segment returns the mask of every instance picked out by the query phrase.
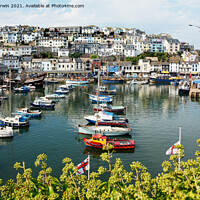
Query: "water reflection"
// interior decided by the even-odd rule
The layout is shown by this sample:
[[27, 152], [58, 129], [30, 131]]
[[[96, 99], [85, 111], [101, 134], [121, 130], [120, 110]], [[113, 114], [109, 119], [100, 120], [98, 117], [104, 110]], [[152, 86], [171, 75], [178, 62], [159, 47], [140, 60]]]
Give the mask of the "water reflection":
[[[126, 112], [124, 117], [128, 118], [132, 131], [129, 137], [135, 141], [136, 146], [133, 152], [126, 151], [113, 153], [113, 160], [120, 157], [126, 169], [129, 167], [131, 162], [138, 161], [147, 166], [152, 176], [157, 175], [162, 169], [161, 165], [163, 161], [170, 159], [165, 155], [165, 151], [178, 139], [177, 127], [182, 126], [183, 143], [187, 157], [192, 158], [197, 148], [195, 144], [199, 134], [199, 117], [200, 103], [198, 100], [192, 101], [189, 96], [179, 96], [176, 88], [169, 85], [134, 85], [123, 84], [119, 85], [107, 85], [109, 89], [116, 89], [118, 93], [114, 97], [113, 105], [119, 105], [126, 106]], [[56, 169], [53, 175], [59, 177], [63, 167], [62, 159], [66, 157], [72, 158], [74, 163], [80, 163], [86, 156], [89, 151], [93, 157], [91, 169], [94, 171], [100, 166], [105, 166], [99, 155], [104, 151], [86, 147], [83, 138], [88, 136], [78, 134], [77, 124], [88, 124], [83, 116], [94, 114], [93, 106], [89, 99], [89, 93], [92, 93], [97, 86], [91, 84], [86, 87], [78, 87], [67, 95], [56, 104], [54, 110], [43, 110], [42, 119], [30, 119], [30, 127], [26, 128], [15, 129], [14, 138], [9, 141], [2, 141], [6, 146], [1, 149], [0, 163], [6, 167], [0, 167], [0, 178], [7, 180], [16, 176], [15, 172], [11, 174], [13, 167], [13, 163], [25, 160], [28, 166], [32, 165], [39, 154], [44, 153], [48, 155], [48, 165]], [[52, 94], [60, 85], [46, 85], [26, 95], [15, 95], [12, 91], [11, 104], [11, 113], [9, 106], [9, 100], [2, 101], [1, 110], [1, 114], [8, 116], [19, 108], [26, 107], [30, 107], [30, 102], [37, 97], [45, 96], [47, 94]], [[7, 90], [5, 95], [10, 95]]]
[[0, 146], [6, 146], [10, 143], [13, 142], [13, 138], [0, 138]]
[[23, 135], [24, 133], [28, 133], [29, 131], [29, 127], [23, 127], [19, 128], [15, 128], [14, 131], [15, 136], [18, 135]]
[[[83, 154], [87, 154], [99, 156], [100, 155], [103, 153], [108, 152], [105, 150], [100, 149], [89, 147], [85, 147], [84, 152], [83, 150]], [[134, 153], [135, 151], [135, 149], [126, 149], [122, 150], [114, 150], [113, 153]]]

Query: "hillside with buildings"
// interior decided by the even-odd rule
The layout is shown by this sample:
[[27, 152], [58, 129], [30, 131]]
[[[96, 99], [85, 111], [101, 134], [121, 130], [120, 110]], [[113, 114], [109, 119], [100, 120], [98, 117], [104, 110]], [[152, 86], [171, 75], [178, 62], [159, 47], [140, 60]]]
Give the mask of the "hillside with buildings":
[[85, 26], [51, 27], [42, 28], [25, 25], [17, 25], [15, 26], [8, 26], [0, 27], [0, 65], [1, 73], [8, 71], [10, 67], [15, 71], [20, 73], [22, 68], [27, 72], [41, 72], [52, 73], [56, 75], [63, 75], [67, 73], [76, 73], [91, 74], [95, 75], [99, 70], [103, 73], [120, 73], [127, 76], [137, 75], [141, 74], [147, 76], [160, 71], [164, 71], [171, 74], [188, 76], [189, 75], [198, 76], [200, 72], [200, 59], [198, 51], [195, 50], [194, 46], [173, 38], [168, 34], [148, 35], [143, 31], [133, 28], [105, 27], [101, 28], [94, 25]]

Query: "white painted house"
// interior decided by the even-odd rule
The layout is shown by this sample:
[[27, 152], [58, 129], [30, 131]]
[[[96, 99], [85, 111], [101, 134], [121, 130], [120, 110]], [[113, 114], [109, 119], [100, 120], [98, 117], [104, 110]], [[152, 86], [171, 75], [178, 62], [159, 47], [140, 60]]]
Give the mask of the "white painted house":
[[68, 42], [66, 38], [64, 37], [43, 37], [39, 38], [38, 41], [37, 39], [35, 43], [37, 46], [50, 47], [62, 47], [67, 48], [68, 46]]
[[65, 57], [69, 56], [69, 49], [65, 48], [58, 48], [58, 57]]

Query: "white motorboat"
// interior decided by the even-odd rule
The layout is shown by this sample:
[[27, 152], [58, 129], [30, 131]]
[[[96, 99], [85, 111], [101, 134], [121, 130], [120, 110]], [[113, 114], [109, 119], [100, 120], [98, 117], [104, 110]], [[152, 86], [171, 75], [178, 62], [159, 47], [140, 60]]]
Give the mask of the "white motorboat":
[[45, 95], [45, 98], [50, 99], [59, 99], [67, 97], [63, 94], [51, 94], [49, 95]]
[[6, 126], [4, 127], [0, 127], [0, 138], [6, 138], [13, 137], [13, 128], [11, 127]]
[[29, 126], [29, 121], [28, 117], [26, 117], [22, 115], [16, 115], [13, 117], [0, 118], [0, 121], [4, 122], [1, 124], [5, 124], [6, 126], [17, 127], [25, 127]]

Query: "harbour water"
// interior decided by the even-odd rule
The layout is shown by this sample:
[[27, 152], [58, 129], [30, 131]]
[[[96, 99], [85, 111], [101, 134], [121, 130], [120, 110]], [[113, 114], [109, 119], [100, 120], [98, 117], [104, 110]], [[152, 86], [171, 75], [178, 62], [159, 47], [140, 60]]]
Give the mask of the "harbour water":
[[[113, 154], [112, 163], [117, 158], [121, 158], [126, 169], [130, 171], [130, 164], [134, 161], [139, 161], [148, 168], [153, 178], [162, 171], [161, 165], [164, 160], [169, 160], [169, 156], [165, 155], [166, 150], [176, 142], [178, 141], [179, 133], [179, 126], [182, 125], [182, 141], [185, 151], [185, 156], [184, 160], [195, 158], [195, 151], [199, 149], [196, 142], [200, 137], [200, 128], [199, 124], [200, 114], [200, 102], [191, 100], [190, 96], [184, 96], [180, 97], [178, 94], [178, 89], [170, 85], [127, 85], [109, 85], [110, 89], [117, 88], [117, 94], [114, 98], [114, 105], [123, 105], [127, 107], [125, 116], [128, 118], [132, 130], [130, 138], [135, 139], [135, 150], [130, 152], [117, 152]], [[88, 97], [88, 93], [94, 92], [94, 86], [90, 85], [86, 87], [79, 87], [57, 103], [54, 110], [43, 110], [42, 119], [30, 119], [30, 128], [15, 129], [14, 139], [8, 139], [0, 140], [0, 178], [5, 181], [11, 178], [15, 179], [17, 172], [12, 166], [17, 162], [25, 161], [26, 167], [33, 169], [33, 176], [37, 176], [39, 169], [34, 167], [34, 161], [39, 154], [45, 153], [48, 157], [47, 165], [53, 168], [52, 175], [58, 177], [61, 175], [63, 166], [62, 161], [65, 157], [70, 157], [75, 164], [82, 162], [87, 156], [88, 149], [86, 149], [83, 140], [84, 136], [77, 133], [77, 124], [87, 124], [84, 115], [93, 114], [93, 106]], [[31, 92], [26, 95], [12, 93], [11, 104], [11, 109], [8, 100], [3, 101], [1, 107], [1, 114], [5, 116], [9, 116], [10, 112], [15, 113], [18, 108], [29, 106], [31, 101], [38, 97], [51, 94], [59, 85], [49, 85]], [[91, 155], [91, 171], [97, 171], [98, 167], [108, 165], [101, 160], [100, 155], [101, 151], [93, 149], [89, 150]], [[8, 96], [10, 92], [6, 91], [3, 95]]]

